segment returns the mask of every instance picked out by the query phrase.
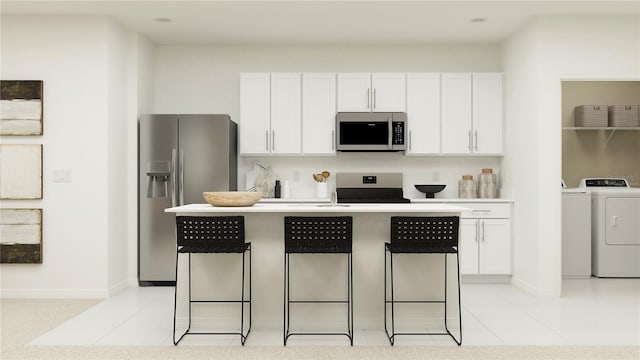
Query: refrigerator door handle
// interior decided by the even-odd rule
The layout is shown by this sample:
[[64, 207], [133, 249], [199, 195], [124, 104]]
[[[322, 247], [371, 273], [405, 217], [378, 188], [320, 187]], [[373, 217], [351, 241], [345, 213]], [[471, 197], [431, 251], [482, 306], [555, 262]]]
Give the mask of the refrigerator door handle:
[[183, 187], [184, 181], [184, 149], [180, 149], [179, 154], [179, 202], [180, 206], [184, 205], [184, 185]]
[[173, 148], [171, 154], [170, 180], [172, 189], [171, 194], [171, 203], [172, 207], [175, 207], [177, 203], [176, 198], [177, 194], [176, 191], [177, 182], [176, 181], [176, 169], [175, 169], [177, 157], [176, 150], [177, 149]]

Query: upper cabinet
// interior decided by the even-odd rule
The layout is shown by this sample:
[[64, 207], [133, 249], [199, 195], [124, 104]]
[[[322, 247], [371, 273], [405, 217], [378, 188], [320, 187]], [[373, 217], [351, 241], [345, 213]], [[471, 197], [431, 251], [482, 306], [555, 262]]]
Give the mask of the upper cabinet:
[[271, 73], [271, 154], [299, 154], [301, 151], [301, 75], [298, 73]]
[[444, 73], [442, 77], [442, 152], [446, 154], [502, 154], [502, 147], [503, 106], [502, 101], [502, 73]]
[[406, 111], [406, 82], [404, 73], [343, 73], [338, 75], [338, 87], [337, 110], [340, 112], [402, 112]]
[[244, 73], [240, 75], [240, 120], [239, 130], [240, 136], [240, 154], [266, 154], [270, 153], [270, 134], [271, 130], [270, 123], [271, 106], [270, 93], [270, 73]]
[[406, 106], [408, 131], [407, 134], [407, 154], [439, 154], [441, 150], [440, 134], [441, 130], [440, 121], [441, 117], [440, 106], [441, 101], [440, 90], [440, 73], [411, 73], [407, 75], [407, 108]]
[[474, 153], [489, 154], [495, 154], [502, 153], [503, 135], [503, 77], [501, 73], [482, 73], [478, 74], [473, 74], [473, 122], [472, 126], [474, 131]]
[[289, 154], [299, 154], [301, 150], [301, 77], [299, 73], [242, 73], [240, 79], [240, 155]]
[[335, 155], [335, 133], [336, 101], [336, 73], [306, 73], [302, 75], [302, 153], [308, 155]]

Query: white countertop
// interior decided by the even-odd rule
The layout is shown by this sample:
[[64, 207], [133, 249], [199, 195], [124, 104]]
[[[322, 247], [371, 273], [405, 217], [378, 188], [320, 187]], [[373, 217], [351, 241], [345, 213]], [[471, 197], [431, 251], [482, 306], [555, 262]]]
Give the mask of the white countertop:
[[416, 204], [419, 203], [513, 203], [514, 201], [513, 199], [495, 198], [420, 198], [418, 199], [410, 199], [412, 203]]
[[272, 203], [258, 203], [253, 206], [247, 207], [217, 207], [207, 204], [192, 204], [164, 209], [166, 212], [184, 214], [209, 213], [455, 213], [457, 214], [470, 209], [459, 206], [435, 203], [427, 204], [340, 204], [333, 205], [329, 204], [298, 203], [294, 204]]
[[330, 198], [261, 198], [258, 203], [326, 203], [330, 203]]

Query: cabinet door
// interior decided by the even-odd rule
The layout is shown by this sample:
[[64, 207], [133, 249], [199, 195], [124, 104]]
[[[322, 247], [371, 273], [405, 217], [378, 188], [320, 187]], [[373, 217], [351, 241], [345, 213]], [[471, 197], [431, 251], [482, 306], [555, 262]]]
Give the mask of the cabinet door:
[[501, 73], [484, 73], [482, 74], [473, 74], [473, 152], [484, 154], [498, 154], [502, 152], [503, 136], [503, 82]]
[[436, 154], [440, 152], [440, 73], [407, 74], [407, 107], [408, 145], [407, 154]]
[[268, 73], [242, 73], [240, 76], [240, 122], [239, 126], [240, 138], [240, 154], [268, 154], [270, 151], [270, 76]]
[[343, 73], [338, 75], [338, 91], [337, 106], [339, 112], [366, 112], [371, 111], [371, 75], [368, 73]]
[[442, 79], [442, 152], [450, 154], [462, 154], [471, 153], [472, 149], [472, 132], [471, 128], [472, 114], [472, 86], [470, 73], [443, 73]]
[[480, 238], [479, 255], [479, 270], [480, 274], [511, 274], [511, 242], [510, 219], [486, 219], [480, 220], [479, 227]]
[[406, 88], [405, 73], [374, 73], [371, 77], [372, 90], [371, 97], [371, 110], [374, 112], [406, 112]]
[[460, 222], [459, 251], [460, 265], [460, 274], [478, 274], [478, 248], [479, 244], [478, 227], [478, 220], [474, 219], [461, 219]]
[[336, 106], [336, 74], [332, 73], [310, 73], [302, 75], [302, 151], [304, 154], [327, 155], [335, 155], [335, 128]]
[[271, 154], [299, 154], [301, 151], [301, 78], [299, 73], [272, 73], [271, 79]]

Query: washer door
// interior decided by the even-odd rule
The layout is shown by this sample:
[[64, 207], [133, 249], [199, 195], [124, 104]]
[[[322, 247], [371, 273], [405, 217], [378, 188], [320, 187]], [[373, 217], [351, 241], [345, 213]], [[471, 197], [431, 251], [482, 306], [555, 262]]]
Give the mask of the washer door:
[[606, 243], [610, 245], [640, 245], [640, 198], [606, 198]]

